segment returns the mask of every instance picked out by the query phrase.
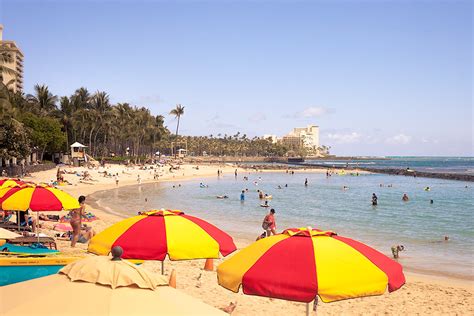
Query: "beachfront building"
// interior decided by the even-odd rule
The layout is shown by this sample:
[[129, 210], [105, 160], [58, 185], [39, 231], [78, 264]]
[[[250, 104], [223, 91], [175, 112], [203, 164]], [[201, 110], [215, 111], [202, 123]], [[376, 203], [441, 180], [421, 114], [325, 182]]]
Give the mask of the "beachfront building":
[[294, 128], [291, 132], [284, 136], [283, 136], [281, 140], [283, 144], [289, 146], [290, 148], [294, 148], [303, 147], [310, 150], [317, 150], [319, 147], [319, 126], [313, 125], [308, 125], [307, 127], [301, 128]]
[[20, 49], [14, 41], [9, 41], [3, 40], [3, 26], [4, 25], [0, 24], [0, 79], [7, 87], [15, 92], [23, 92], [23, 60], [24, 56]]

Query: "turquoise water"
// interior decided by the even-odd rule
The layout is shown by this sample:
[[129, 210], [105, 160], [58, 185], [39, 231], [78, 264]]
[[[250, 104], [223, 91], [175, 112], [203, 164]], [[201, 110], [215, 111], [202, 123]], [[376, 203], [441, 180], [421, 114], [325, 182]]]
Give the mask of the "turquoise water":
[[416, 171], [431, 172], [453, 173], [474, 174], [474, 157], [411, 157], [393, 156], [383, 160], [377, 159], [340, 160], [307, 160], [305, 163], [323, 164], [329, 166], [343, 166], [347, 165], [353, 167], [358, 166], [372, 168], [387, 168], [404, 169], [409, 168]]
[[[131, 216], [144, 209], [161, 208], [181, 209], [187, 213], [206, 219], [236, 237], [254, 239], [262, 232], [261, 223], [268, 209], [261, 207], [256, 190], [260, 189], [274, 197], [269, 204], [276, 209], [277, 231], [292, 227], [308, 226], [325, 230], [332, 230], [341, 235], [359, 240], [388, 255], [393, 244], [403, 244], [407, 250], [401, 254], [400, 262], [408, 269], [424, 273], [435, 273], [456, 277], [473, 279], [474, 251], [473, 190], [472, 183], [467, 182], [373, 174], [356, 176], [336, 175], [326, 178], [325, 174], [305, 173], [301, 171], [293, 175], [282, 173], [258, 173], [240, 174], [237, 179], [233, 175], [180, 182], [166, 182], [122, 188], [97, 193], [92, 196], [103, 207], [126, 216]], [[374, 208], [371, 204], [371, 193], [377, 193], [379, 205]], [[239, 199], [241, 189], [249, 189], [243, 204]], [[401, 200], [403, 193], [407, 193], [410, 199], [407, 203]], [[228, 195], [229, 199], [217, 199], [216, 195]], [[448, 242], [441, 241], [446, 234], [451, 238]], [[207, 184], [209, 188], [200, 188], [199, 182]], [[308, 187], [304, 186], [305, 177], [310, 182]], [[245, 174], [249, 177], [249, 182], [242, 179]], [[423, 190], [427, 186], [431, 187], [430, 191]], [[276, 189], [279, 184], [284, 189]], [[341, 190], [346, 185], [349, 190]]]

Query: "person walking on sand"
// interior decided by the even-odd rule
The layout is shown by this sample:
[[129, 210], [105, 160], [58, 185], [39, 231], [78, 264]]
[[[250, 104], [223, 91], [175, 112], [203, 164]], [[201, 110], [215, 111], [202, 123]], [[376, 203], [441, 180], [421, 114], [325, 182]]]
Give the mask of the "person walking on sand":
[[139, 174], [137, 177], [137, 180], [138, 184], [141, 184], [141, 178]]
[[73, 230], [73, 235], [71, 239], [71, 247], [74, 248], [79, 238], [81, 232], [82, 218], [83, 213], [84, 215], [85, 207], [85, 203], [86, 197], [82, 195], [78, 198], [79, 205], [81, 206], [77, 209], [71, 210], [69, 214], [70, 214], [71, 217], [70, 224]]
[[274, 216], [275, 212], [276, 211], [272, 208], [268, 214], [265, 217], [262, 224], [262, 228], [266, 231], [266, 236], [268, 237], [272, 235], [270, 234], [276, 235], [276, 225]]

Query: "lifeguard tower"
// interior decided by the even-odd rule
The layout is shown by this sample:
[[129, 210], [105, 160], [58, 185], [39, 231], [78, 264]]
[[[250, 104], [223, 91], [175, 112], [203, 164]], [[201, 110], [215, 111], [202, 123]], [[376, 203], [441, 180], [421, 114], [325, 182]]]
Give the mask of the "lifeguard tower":
[[71, 157], [74, 166], [79, 166], [82, 162], [86, 162], [87, 160], [85, 149], [88, 146], [83, 145], [78, 142], [74, 142], [70, 147], [71, 147]]

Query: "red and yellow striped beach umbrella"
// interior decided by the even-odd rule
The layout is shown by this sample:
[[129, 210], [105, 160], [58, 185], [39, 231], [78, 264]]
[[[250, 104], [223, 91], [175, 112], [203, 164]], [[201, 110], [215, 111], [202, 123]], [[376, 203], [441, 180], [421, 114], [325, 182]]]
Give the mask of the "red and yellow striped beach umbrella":
[[351, 298], [384, 294], [388, 286], [389, 292], [397, 290], [406, 282], [401, 265], [371, 247], [349, 238], [338, 236], [332, 231], [321, 231], [309, 228], [289, 229], [280, 234], [259, 240], [236, 254], [218, 266], [217, 270], [219, 285], [237, 293], [241, 285], [245, 294], [262, 296], [309, 303], [318, 295], [324, 303]]
[[10, 178], [3, 178], [5, 179], [0, 179], [0, 189], [6, 188], [19, 186], [28, 183], [32, 183], [30, 182], [26, 182], [20, 179]]
[[76, 209], [80, 207], [78, 200], [67, 193], [53, 187], [45, 185], [40, 185], [26, 184], [18, 187], [8, 188], [0, 190], [0, 209], [8, 211], [25, 211], [29, 210], [38, 212], [41, 211], [56, 211]]
[[156, 260], [163, 261], [168, 253], [170, 260], [179, 260], [213, 258], [219, 258], [219, 251], [224, 257], [236, 250], [232, 237], [211, 224], [201, 219], [187, 215], [178, 210], [153, 210], [121, 221], [111, 226], [92, 238], [89, 244], [88, 251], [99, 255], [107, 255], [115, 245], [123, 248], [122, 258], [127, 259]]

